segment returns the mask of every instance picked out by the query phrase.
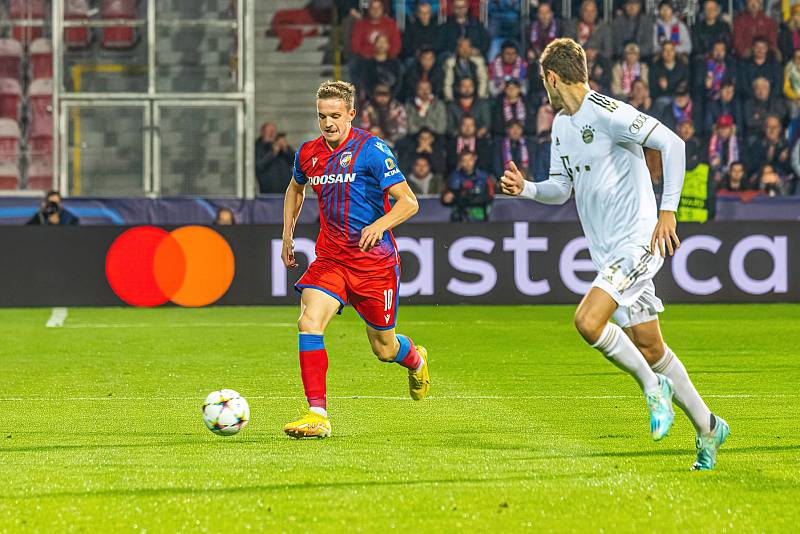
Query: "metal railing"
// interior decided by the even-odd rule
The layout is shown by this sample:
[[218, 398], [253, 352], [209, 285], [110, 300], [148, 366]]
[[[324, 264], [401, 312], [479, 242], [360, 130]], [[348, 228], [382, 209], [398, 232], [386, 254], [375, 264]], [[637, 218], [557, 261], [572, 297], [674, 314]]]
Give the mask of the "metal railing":
[[[254, 25], [255, 0], [237, 0], [235, 16], [228, 19], [185, 19], [159, 18], [157, 8], [157, 0], [146, 0], [146, 18], [126, 19], [65, 19], [64, 0], [53, 0], [51, 16], [53, 61], [53, 161], [54, 183], [60, 190], [69, 195], [70, 147], [72, 152], [72, 172], [80, 162], [81, 144], [74, 139], [76, 122], [72, 119], [73, 131], [68, 130], [69, 118], [78, 116], [83, 108], [123, 106], [133, 104], [145, 106], [144, 142], [145, 175], [142, 180], [144, 193], [154, 197], [160, 193], [161, 171], [157, 150], [160, 144], [159, 108], [163, 105], [174, 105], [182, 108], [203, 107], [213, 108], [223, 104], [232, 106], [236, 114], [236, 148], [231, 157], [236, 159], [236, 195], [250, 197], [255, 194], [255, 176], [253, 147], [255, 140], [254, 96], [255, 92]], [[157, 82], [158, 29], [204, 28], [229, 29], [235, 33], [235, 49], [231, 61], [235, 86], [233, 91], [192, 92], [159, 90]], [[142, 42], [147, 48], [147, 59], [144, 65], [122, 65], [109, 63], [75, 64], [70, 66], [72, 90], [66, 90], [64, 29], [77, 27], [86, 28], [135, 27], [142, 31]], [[96, 90], [86, 91], [80, 84], [81, 73], [93, 71], [126, 71], [132, 68], [147, 75], [146, 91], [100, 92]], [[44, 21], [28, 20], [10, 20], [5, 24], [16, 25], [41, 25]], [[81, 194], [80, 178], [73, 188], [73, 194]], [[73, 146], [68, 147], [70, 132], [73, 136]], [[201, 152], [205, 147], [197, 146]]]

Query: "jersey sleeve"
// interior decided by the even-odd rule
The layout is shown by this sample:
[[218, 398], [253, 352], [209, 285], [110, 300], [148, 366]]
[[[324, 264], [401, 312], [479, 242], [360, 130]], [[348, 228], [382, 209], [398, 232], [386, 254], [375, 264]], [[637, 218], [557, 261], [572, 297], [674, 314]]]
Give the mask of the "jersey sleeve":
[[624, 142], [631, 142], [644, 145], [654, 130], [659, 126], [660, 122], [655, 118], [639, 111], [631, 105], [624, 103], [619, 103], [619, 107], [610, 113], [609, 128], [610, 137], [617, 143]]
[[304, 145], [301, 145], [297, 150], [295, 154], [294, 162], [292, 168], [292, 176], [296, 183], [300, 185], [305, 185], [308, 181], [307, 177], [301, 168], [300, 156]]
[[399, 167], [396, 159], [390, 148], [380, 139], [371, 140], [366, 155], [366, 161], [367, 167], [372, 175], [378, 182], [381, 189], [385, 190], [398, 183], [405, 181], [405, 177]]

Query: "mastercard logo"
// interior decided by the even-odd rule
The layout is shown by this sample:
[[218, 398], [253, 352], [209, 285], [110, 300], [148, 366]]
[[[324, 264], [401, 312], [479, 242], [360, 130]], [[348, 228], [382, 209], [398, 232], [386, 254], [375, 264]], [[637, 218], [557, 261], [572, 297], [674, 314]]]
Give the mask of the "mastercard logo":
[[127, 304], [135, 306], [158, 306], [170, 301], [180, 306], [195, 307], [212, 304], [225, 294], [233, 279], [235, 267], [234, 255], [228, 243], [220, 234], [209, 228], [201, 226], [187, 226], [168, 232], [160, 228], [149, 226], [140, 226], [125, 231], [114, 240], [107, 253], [105, 269], [108, 282], [115, 294]]

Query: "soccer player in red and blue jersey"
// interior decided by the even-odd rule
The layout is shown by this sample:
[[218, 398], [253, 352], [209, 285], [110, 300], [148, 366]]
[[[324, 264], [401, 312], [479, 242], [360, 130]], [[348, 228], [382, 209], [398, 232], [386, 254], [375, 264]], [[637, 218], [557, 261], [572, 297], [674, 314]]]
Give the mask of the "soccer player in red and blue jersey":
[[[407, 337], [395, 333], [400, 272], [399, 255], [391, 230], [418, 212], [418, 203], [399, 168], [392, 152], [382, 140], [366, 131], [353, 127], [355, 87], [344, 81], [323, 82], [317, 92], [317, 109], [321, 136], [300, 146], [296, 153], [293, 174], [285, 197], [282, 259], [287, 268], [296, 267], [293, 241], [294, 229], [302, 206], [307, 183], [311, 185], [318, 198], [320, 217], [320, 230], [316, 245], [316, 258], [294, 287], [301, 293], [301, 313], [298, 321], [301, 376], [310, 411], [303, 417], [284, 426], [284, 432], [293, 437], [328, 437], [332, 432], [326, 404], [326, 378], [328, 359], [323, 336], [328, 323], [347, 304], [352, 305], [366, 323], [366, 330], [373, 352], [380, 361], [397, 363], [408, 370], [410, 396], [415, 400], [422, 400], [430, 388], [426, 350]], [[390, 195], [395, 201], [393, 207], [389, 202]]]

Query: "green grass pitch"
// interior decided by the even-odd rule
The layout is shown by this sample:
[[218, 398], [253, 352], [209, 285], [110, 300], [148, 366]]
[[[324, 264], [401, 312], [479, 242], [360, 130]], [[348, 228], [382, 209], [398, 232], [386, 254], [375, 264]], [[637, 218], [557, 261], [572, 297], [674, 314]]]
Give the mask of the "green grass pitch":
[[[400, 307], [400, 330], [430, 349], [433, 387], [429, 398], [419, 404], [408, 399], [405, 370], [378, 362], [370, 353], [362, 324], [351, 308], [333, 322], [325, 338], [330, 357], [329, 392], [334, 436], [330, 439], [297, 441], [283, 435], [281, 425], [298, 415], [303, 405], [296, 351], [295, 308], [115, 309], [71, 309], [63, 328], [45, 328], [50, 309], [0, 310], [0, 532], [346, 532], [396, 529], [401, 532], [632, 531], [716, 532], [793, 531], [800, 522], [800, 410], [798, 406], [800, 327], [800, 305], [669, 306], [662, 318], [666, 339], [686, 365], [711, 408], [729, 421], [732, 431], [714, 472], [693, 473], [694, 429], [679, 410], [669, 438], [655, 444], [649, 437], [645, 403], [635, 383], [583, 343], [571, 324], [573, 307]], [[234, 388], [249, 399], [253, 420], [238, 436], [223, 438], [206, 431], [199, 413], [205, 394], [224, 387]]]

